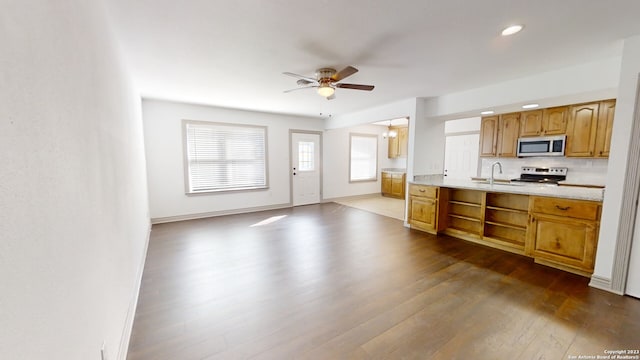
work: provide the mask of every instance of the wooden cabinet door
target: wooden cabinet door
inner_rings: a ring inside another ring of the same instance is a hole
[[[499,116],[491,116],[489,117],[484,117],[481,119],[480,142],[479,156],[484,157],[495,157],[497,154],[497,142],[498,134]]]
[[[570,157],[593,157],[595,153],[596,132],[598,123],[599,103],[584,104],[571,106],[567,127],[567,142],[565,152],[565,156]]]
[[[505,114],[500,116],[500,124],[498,134],[498,149],[497,156],[502,157],[517,157],[517,142],[520,132],[520,113],[512,113],[510,114]]]
[[[397,158],[398,156],[398,137],[397,135],[394,137],[389,136],[388,139],[388,158]],[[393,128],[390,127],[389,129],[390,133],[392,131],[396,131],[397,133],[397,129]]]
[[[406,158],[407,157],[408,145],[408,127],[402,127],[397,129],[398,133],[397,137],[398,141],[398,157]]]
[[[433,199],[410,196],[409,213],[409,222],[424,230],[434,232],[436,231],[436,225],[437,203],[435,199]]]
[[[564,217],[539,214],[533,214],[531,228],[533,240],[533,248],[532,255],[537,258],[545,259],[557,263],[589,272],[593,270],[597,237],[597,223],[595,222]]]
[[[601,157],[608,158],[610,149],[615,109],[616,100],[609,100],[601,102],[599,112],[596,138],[595,153],[595,157]]]
[[[404,182],[405,175],[403,174],[392,174],[391,187],[391,194],[396,197],[400,198],[404,198],[404,194],[405,180]]]
[[[382,178],[381,183],[382,181],[381,187],[381,191],[383,195],[390,195],[392,192],[392,179],[391,174],[384,172],[382,172]]]
[[[568,106],[562,106],[560,107],[548,108],[543,110],[543,119],[542,123],[543,131],[543,135],[565,135],[567,128],[567,120],[568,116],[569,108]]]
[[[521,116],[520,131],[520,136],[524,137],[531,136],[539,136],[542,134],[543,124],[543,110],[535,110],[531,111],[523,112]]]

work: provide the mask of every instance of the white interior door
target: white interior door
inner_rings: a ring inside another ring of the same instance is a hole
[[[631,250],[627,281],[625,293],[632,296],[640,298],[640,211],[638,211],[636,216],[633,240],[631,247]]]
[[[478,155],[479,147],[479,134],[464,134],[460,135],[446,135],[445,150],[444,174],[447,178],[462,179],[468,179],[477,176],[479,159]]]
[[[291,132],[291,151],[292,167],[291,171],[292,181],[292,202],[294,206],[313,204],[320,202],[320,135],[313,133],[303,133]]]

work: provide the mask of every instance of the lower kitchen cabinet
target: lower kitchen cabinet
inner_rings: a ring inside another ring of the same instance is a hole
[[[597,202],[563,199],[557,198],[531,197],[531,222],[527,253],[535,258],[537,262],[561,268],[568,271],[583,275],[589,275],[593,272],[597,242],[601,205]]]
[[[440,209],[439,205],[440,189],[437,187],[411,184],[409,188],[408,209],[408,222],[412,228],[435,234],[440,230],[438,221]],[[446,191],[444,191],[441,196],[446,198]]]
[[[381,192],[383,196],[395,197],[405,199],[406,173],[390,172],[382,171],[381,188]]]

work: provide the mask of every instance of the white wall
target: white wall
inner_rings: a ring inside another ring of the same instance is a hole
[[[640,72],[640,36],[636,36],[625,41],[622,59],[612,138],[608,171],[599,239],[594,275],[604,279],[611,279],[618,231],[621,206],[623,195],[623,188],[627,167],[627,152],[629,148],[637,88],[638,76]],[[633,243],[638,244],[638,238]]]
[[[428,99],[425,116],[431,118],[455,119],[466,117],[478,116],[481,110],[490,109],[500,113],[504,113],[523,110],[519,107],[525,103],[534,102],[539,103],[541,108],[601,99],[615,98],[619,81],[620,67],[620,57],[614,57],[564,68],[487,86],[449,94]]]
[[[414,119],[416,98],[407,99],[399,101],[347,114],[334,116],[325,120],[325,129],[334,129],[373,123],[379,121],[405,117],[409,117],[409,124],[411,127],[411,123]]]
[[[99,359],[103,340],[110,359],[124,358],[149,230],[146,182],[139,97],[132,89],[100,4],[93,0],[31,1],[4,1],[0,13],[0,42],[3,46],[0,55],[0,238],[0,357],[4,359]]]
[[[323,166],[324,172],[324,180],[323,184],[324,194],[324,199],[329,200],[342,197],[354,196],[378,193],[381,193],[381,185],[380,170],[383,168],[390,168],[395,167],[406,168],[406,159],[388,159],[388,139],[383,139],[382,133],[388,130],[385,126],[371,125],[362,125],[343,128],[326,130],[323,135],[325,144],[324,151],[324,162]],[[378,176],[377,181],[358,182],[350,183],[349,179],[350,133],[378,135]]]
[[[195,217],[245,211],[249,209],[262,209],[287,206],[291,203],[290,196],[289,129],[321,131],[324,125],[320,119],[247,111],[153,100],[143,100],[142,106],[143,114],[151,218],[157,221],[179,218],[191,218]],[[267,126],[268,164],[269,188],[265,190],[209,194],[202,194],[190,196],[185,195],[182,130],[181,125],[182,119]],[[327,141],[323,138],[324,148],[328,147]]]

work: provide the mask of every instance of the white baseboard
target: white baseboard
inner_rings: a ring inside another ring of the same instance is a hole
[[[591,287],[610,292],[620,295],[623,295],[623,293],[618,292],[613,289],[611,279],[606,278],[593,275],[589,284]]]
[[[382,196],[380,192],[375,192],[377,193],[373,193],[358,195],[340,197],[330,198],[326,198],[322,200],[322,203],[335,202],[346,201],[362,199],[377,197],[381,197]]]
[[[122,360],[126,360],[128,353],[128,349],[132,332],[133,324],[137,307],[141,285],[142,278],[149,244],[151,231],[151,222],[148,226],[147,236],[141,261],[136,278],[136,282],[134,288],[134,295],[133,293],[129,304],[121,339],[117,359]]]
[[[181,215],[165,217],[154,218],[150,219],[152,224],[156,224],[173,222],[198,219],[221,216],[227,215],[231,215],[255,212],[270,210],[275,210],[279,209],[292,207],[292,203],[287,203],[283,204],[278,204],[258,207],[235,209],[201,213]]]

